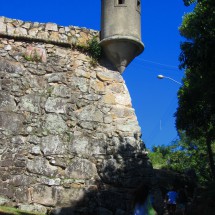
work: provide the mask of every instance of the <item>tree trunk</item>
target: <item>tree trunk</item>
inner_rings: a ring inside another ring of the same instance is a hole
[[[215,180],[215,168],[213,154],[211,146],[212,141],[210,137],[210,136],[209,134],[206,138],[206,142],[208,154],[209,162],[210,167],[211,171],[212,180]]]

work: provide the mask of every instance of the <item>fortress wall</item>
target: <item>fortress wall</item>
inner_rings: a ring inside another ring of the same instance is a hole
[[[153,174],[151,165],[146,155],[140,137],[140,129],[131,101],[130,96],[122,76],[111,67],[104,58],[96,67],[92,67],[91,59],[88,55],[77,50],[72,44],[85,43],[92,37],[98,35],[96,31],[75,27],[64,27],[51,23],[46,24],[26,22],[0,17],[0,197],[1,203],[18,207],[25,210],[37,211],[45,213],[55,207],[55,214],[64,214],[70,210],[69,214],[130,214],[132,210],[132,190],[144,181],[151,181]]]
[[[17,20],[4,17],[0,17],[0,35],[14,38],[18,39],[23,38],[26,40],[36,41],[40,41],[48,43],[54,43],[68,45],[78,45],[78,44],[82,45],[86,44],[86,42],[94,36],[98,36],[98,31],[97,31],[90,29],[82,28],[75,26],[67,26],[69,27],[60,26],[54,23],[47,23],[29,22],[25,22],[21,20]]]

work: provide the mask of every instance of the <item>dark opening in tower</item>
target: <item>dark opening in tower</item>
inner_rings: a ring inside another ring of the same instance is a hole
[[[120,5],[125,4],[125,0],[118,0],[118,4]]]
[[[137,11],[139,11],[140,13],[141,7],[141,1],[139,0],[137,0]]]

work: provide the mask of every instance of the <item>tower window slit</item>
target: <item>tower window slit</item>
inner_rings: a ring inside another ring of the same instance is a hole
[[[120,5],[125,4],[125,0],[118,0],[118,4]]]
[[[137,10],[140,11],[141,5],[141,1],[139,0],[137,0]]]

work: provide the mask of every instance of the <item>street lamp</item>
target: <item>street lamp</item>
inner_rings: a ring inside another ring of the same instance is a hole
[[[170,80],[180,85],[183,85],[181,83],[177,81],[172,78],[166,76],[160,75],[158,75],[157,78],[160,79],[164,79],[165,78]]]

